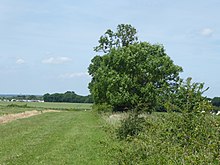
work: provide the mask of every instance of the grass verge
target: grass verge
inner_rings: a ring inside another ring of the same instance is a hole
[[[109,160],[108,149],[112,142],[108,134],[104,131],[103,126],[104,125],[103,120],[90,111],[68,111],[70,112],[47,113],[29,118],[14,121],[10,123],[0,125],[0,164],[14,164],[18,165],[33,164],[83,164],[92,164],[96,165],[101,164],[101,165],[106,164]]]

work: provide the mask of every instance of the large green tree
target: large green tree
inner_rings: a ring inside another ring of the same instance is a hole
[[[105,54],[101,56],[99,54],[93,58],[89,67],[89,73],[92,77],[92,80],[89,85],[90,92],[93,96],[95,103],[99,104],[102,103],[106,103],[112,105],[117,110],[128,109],[138,107],[143,107],[149,110],[156,109],[158,105],[162,104],[165,97],[170,95],[168,93],[175,89],[179,80],[179,74],[182,70],[182,68],[174,64],[170,57],[166,54],[163,46],[158,44],[152,44],[145,42],[138,42],[138,38],[136,36],[136,29],[130,25],[119,25],[116,32],[111,31],[114,38],[108,37],[108,40],[102,41],[103,37],[102,35],[99,41],[100,45],[95,48],[95,51],[102,50]],[[106,31],[110,33],[110,30]],[[102,45],[107,45],[106,47]]]

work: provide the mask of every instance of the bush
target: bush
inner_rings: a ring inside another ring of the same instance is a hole
[[[133,138],[129,138],[129,141],[120,141],[120,146],[118,146],[118,151],[115,155],[115,164],[128,164],[132,165],[141,164],[150,164],[154,165],[158,164],[181,165],[185,164],[204,165],[209,164],[218,165],[220,161],[220,135],[219,137],[220,129],[220,118],[218,117],[205,114],[194,114],[171,113],[157,114],[153,113],[152,115],[148,115],[145,119],[145,123],[150,123],[144,126],[143,130],[140,132]]]
[[[127,118],[123,120],[122,121],[120,126],[116,131],[117,137],[120,139],[125,139],[129,137],[133,137],[138,135],[139,133],[143,131],[145,123],[145,119],[142,117],[138,117],[140,116],[136,113],[130,113],[128,117],[129,118]]]

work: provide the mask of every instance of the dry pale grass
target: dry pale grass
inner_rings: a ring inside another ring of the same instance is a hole
[[[108,123],[112,125],[116,125],[120,123],[120,121],[126,118],[127,116],[128,118],[128,114],[126,113],[114,113],[116,114],[112,114],[108,116],[107,116],[104,118]]]
[[[43,113],[52,112],[59,112],[61,111],[53,110],[46,110],[40,111],[35,110],[31,111],[26,111],[21,113],[11,114],[0,116],[0,124],[7,123],[18,119],[27,118],[32,116],[39,115]]]

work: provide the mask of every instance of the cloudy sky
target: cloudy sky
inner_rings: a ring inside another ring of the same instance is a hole
[[[5,0],[0,0],[0,94],[41,94],[59,92],[63,92],[70,90],[82,95],[86,95],[90,92],[87,88],[90,78],[86,72],[91,60],[96,54],[93,50],[93,46],[97,46],[99,37],[108,29],[114,30],[118,24],[125,23],[132,24],[138,31],[138,35],[141,41],[147,41],[151,43],[158,43],[163,44],[168,55],[174,60],[175,64],[182,66],[185,72],[180,75],[183,77],[192,77],[195,82],[205,82],[206,86],[210,88],[206,95],[210,97],[220,96],[220,79],[219,75],[220,65],[220,23],[219,19],[220,11],[220,0],[187,0],[183,1],[169,0],[92,0],[88,1],[82,0]]]

